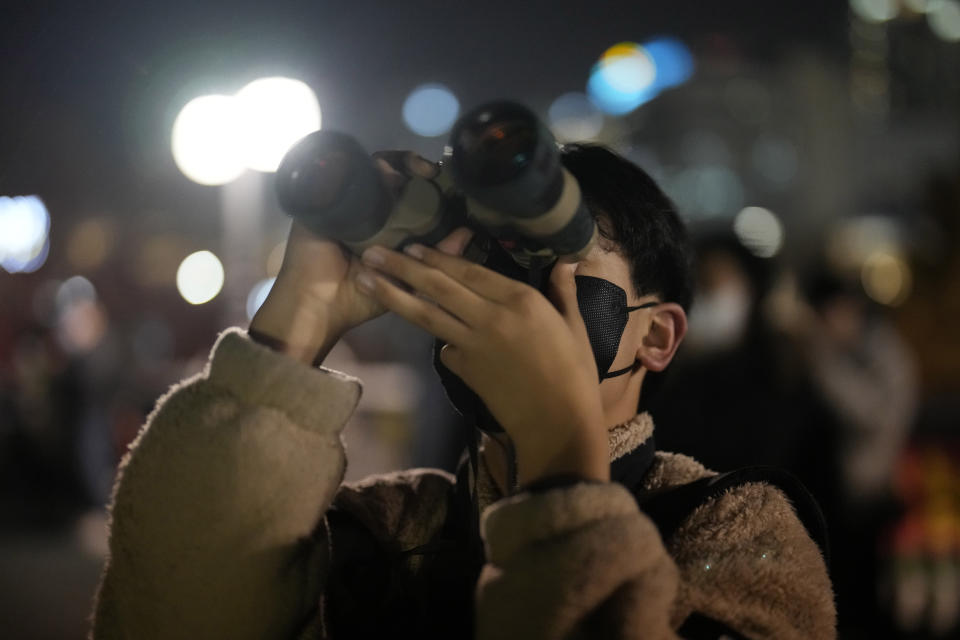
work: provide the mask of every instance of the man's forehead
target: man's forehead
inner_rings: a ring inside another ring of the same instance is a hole
[[[597,237],[598,241],[596,246],[599,246],[601,250],[607,253],[615,253],[619,252],[619,245],[614,239],[615,235],[613,226],[611,221],[607,215],[601,213],[595,216],[595,220],[598,230]]]
[[[594,259],[611,254],[621,255],[621,251],[618,243],[601,230],[597,235],[595,243],[587,255],[587,259],[594,258]]]
[[[615,241],[600,236],[588,254],[581,260],[581,264],[606,273],[629,277],[629,266],[618,245]],[[613,276],[607,279],[615,279]]]
[[[596,245],[596,248],[605,253],[618,253],[619,249],[619,245],[613,240],[601,234],[598,234],[598,240]]]

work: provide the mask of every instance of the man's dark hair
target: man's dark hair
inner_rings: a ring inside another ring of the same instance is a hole
[[[561,156],[563,164],[578,181],[584,201],[597,222],[601,235],[617,244],[629,265],[637,295],[657,295],[665,302],[675,302],[685,310],[689,309],[692,296],[691,252],[686,229],[673,204],[649,175],[642,169],[603,146],[584,144],[564,144]],[[639,408],[643,410],[662,385],[665,373],[649,372],[646,378]]]
[[[691,254],[686,229],[673,204],[648,174],[632,163],[601,145],[567,144],[562,149],[562,163],[578,181],[584,201],[597,221],[601,235],[617,243],[629,264],[637,295],[659,295],[663,301],[679,303],[685,310],[689,309],[692,293]]]

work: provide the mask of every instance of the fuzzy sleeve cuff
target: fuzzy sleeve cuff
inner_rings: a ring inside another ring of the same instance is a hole
[[[232,395],[248,403],[280,410],[289,416],[294,423],[306,428],[319,427],[317,411],[318,401],[322,401],[324,417],[322,423],[338,429],[344,425],[354,410],[362,392],[362,386],[357,378],[330,369],[310,367],[251,340],[244,330],[233,328],[222,332],[212,351],[208,374],[209,383],[227,390]]]
[[[632,495],[621,484],[585,482],[539,492],[524,492],[498,502],[487,509],[484,513],[481,525],[490,561],[494,564],[504,563],[517,552],[528,545],[588,526],[598,521],[637,517],[638,507]]]
[[[538,493],[522,493],[497,503],[486,510],[482,524],[488,555],[478,583],[476,638],[484,640],[598,638],[676,640],[668,621],[677,590],[676,568],[668,557],[653,523],[641,513],[631,493],[616,483],[581,483]]]

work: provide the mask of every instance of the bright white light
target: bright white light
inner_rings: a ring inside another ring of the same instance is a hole
[[[276,277],[262,280],[255,285],[250,292],[247,298],[246,305],[246,311],[248,320],[252,320],[257,311],[266,299],[276,280]]]
[[[0,197],[0,266],[10,273],[33,272],[40,268],[45,261],[49,251],[49,235],[50,219],[48,211],[38,196],[18,196],[16,197]]]
[[[604,120],[603,115],[584,93],[571,92],[562,95],[555,100],[550,107],[548,113],[550,123],[557,138],[562,141],[572,141],[589,140],[595,138],[603,128]]]
[[[447,132],[452,126],[459,112],[460,105],[453,93],[444,85],[437,83],[428,83],[415,88],[405,100],[402,110],[403,119],[410,130],[419,135],[427,137],[438,136]]]
[[[899,11],[899,5],[897,0],[850,0],[850,7],[862,20],[873,23],[880,23],[888,21],[896,17]]]
[[[186,257],[181,263],[177,271],[176,282],[179,293],[188,302],[195,305],[207,302],[214,298],[220,291],[224,283],[224,270],[221,262],[211,251],[198,251]]]
[[[955,0],[944,0],[930,8],[927,17],[928,22],[932,31],[939,37],[948,42],[956,42],[960,41],[960,3]]]
[[[177,166],[186,176],[195,182],[206,185],[218,185],[227,183],[238,177],[244,170],[239,112],[234,97],[220,95],[207,95],[192,100],[181,110],[174,123],[172,134],[172,153]]]
[[[312,90],[304,83],[298,80],[282,77],[271,77],[254,80],[236,94],[236,102],[243,140],[243,161],[248,168],[264,172],[275,172],[286,152],[300,138],[321,128],[321,113],[318,101]]]
[[[775,256],[782,247],[784,239],[784,229],[778,217],[767,209],[759,207],[746,207],[735,217],[733,225],[734,231],[739,240],[750,252],[759,257],[768,258]]]

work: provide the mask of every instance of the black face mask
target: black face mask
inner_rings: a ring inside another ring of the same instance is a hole
[[[597,366],[599,381],[631,372],[635,365],[613,372],[608,371],[616,357],[621,339],[628,320],[628,313],[639,309],[657,306],[656,302],[628,307],[626,293],[621,287],[604,279],[588,276],[575,276],[579,309],[584,321]],[[474,416],[481,429],[493,432],[502,430],[489,413],[480,398],[458,377],[446,368],[438,357],[444,343],[436,339],[434,353],[434,366],[440,377],[449,400],[461,414]]]
[[[627,323],[630,312],[655,306],[660,303],[654,302],[628,307],[626,290],[611,282],[597,277],[576,275],[578,306],[584,321],[597,366],[600,381],[628,373],[634,369],[634,365],[612,372],[609,370],[618,352],[621,339]]]

